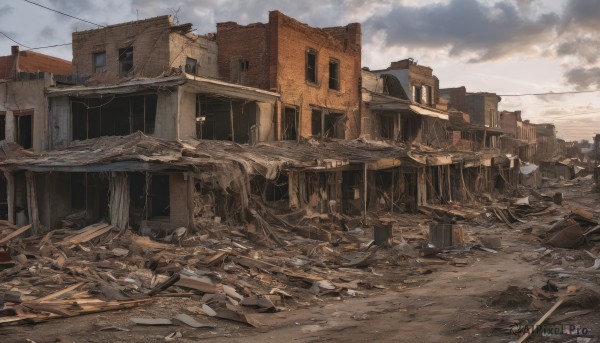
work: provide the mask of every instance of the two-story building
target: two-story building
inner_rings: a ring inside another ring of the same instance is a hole
[[[419,65],[411,59],[406,59],[394,62],[386,69],[373,71],[363,70],[363,93],[365,125],[364,134],[373,139],[382,139],[403,142],[410,144],[421,144],[439,147],[447,145],[447,137],[446,128],[449,119],[447,111],[438,109],[439,82],[430,67]]]
[[[358,137],[360,133],[360,122],[361,28],[360,24],[354,23],[339,27],[315,28],[300,22],[277,11],[270,11],[268,23],[258,23],[247,25],[240,25],[234,22],[217,23],[216,41],[218,46],[219,74],[225,80],[263,89],[278,93],[281,97],[277,107],[276,124],[276,138],[283,140],[296,140],[300,137],[318,136],[342,139],[350,139]]]

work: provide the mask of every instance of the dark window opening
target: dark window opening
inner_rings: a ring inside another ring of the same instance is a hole
[[[413,101],[418,103],[422,103],[422,88],[419,86],[413,86]]]
[[[274,182],[267,182],[266,187],[265,195],[266,201],[275,201],[284,200],[289,198],[288,191],[288,177],[285,175],[280,175],[279,179]]]
[[[86,173],[79,172],[77,173],[70,173],[71,203],[71,208],[78,210],[86,209],[86,201],[87,197],[86,188]]]
[[[187,73],[196,75],[197,73],[197,60],[186,56],[185,71]]]
[[[313,83],[317,83],[317,51],[312,49],[310,49],[306,51],[306,81]]]
[[[322,132],[322,111],[313,109],[311,113],[311,129],[312,127],[311,133],[313,136],[316,135],[320,135]]]
[[[386,139],[394,139],[394,117],[390,115],[379,115],[380,134],[381,138]]]
[[[285,107],[283,117],[283,127],[282,140],[296,140],[298,136],[297,137],[298,117],[298,112],[297,108],[289,107]]]
[[[344,115],[340,113],[327,113],[324,117],[324,126],[325,132],[324,136],[334,138],[341,139],[345,139],[345,128],[343,119]]]
[[[196,99],[196,135],[198,139],[217,140],[233,140],[237,143],[243,144],[250,143],[256,139],[258,134],[256,121],[257,113],[257,107],[255,102],[232,101],[231,99],[206,95],[198,95]],[[232,116],[234,118],[232,126],[231,120]]]
[[[163,174],[147,176],[146,174],[139,172],[129,173],[129,178],[131,213],[135,218],[134,222],[139,222],[145,218],[147,212],[149,217],[168,217],[170,214],[170,202],[169,179],[169,175],[163,175]]]
[[[0,113],[0,140],[4,140],[6,136],[5,137],[6,125],[6,118],[5,113]]]
[[[169,175],[153,175],[151,181],[151,216],[170,216],[170,203],[169,180]]]
[[[97,73],[102,73],[106,71],[106,54],[103,50],[103,52],[94,53],[93,56],[94,72]]]
[[[427,104],[430,106],[434,105],[433,104],[433,100],[432,87],[430,86],[426,86],[427,98]]]
[[[329,62],[329,89],[338,90],[340,89],[340,85],[339,74],[340,68],[339,61],[332,59]]]
[[[241,60],[239,61],[240,65],[240,71],[243,72],[247,72],[249,68],[249,61],[247,60]]]
[[[4,220],[8,220],[8,203],[7,201],[8,197],[7,186],[7,182],[3,174],[0,174],[0,219]]]
[[[72,111],[72,140],[84,140],[104,136],[127,135],[137,131],[141,131],[147,134],[154,134],[157,105],[157,95],[153,94],[151,95],[145,95],[125,97],[103,98],[92,98],[88,99],[76,98],[71,101]]]
[[[133,69],[133,47],[127,47],[129,48],[125,48],[119,49],[119,75],[122,76],[127,76]]]
[[[16,134],[16,142],[21,146],[26,149],[32,148],[33,130],[33,125],[32,121],[33,115],[31,114],[20,114],[15,116]]]

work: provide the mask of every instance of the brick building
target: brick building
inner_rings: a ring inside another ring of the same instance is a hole
[[[364,135],[371,138],[391,140],[442,147],[448,145],[446,130],[448,122],[448,112],[439,108],[444,108],[447,104],[438,104],[439,80],[434,76],[431,67],[417,65],[412,59],[405,59],[400,61],[392,62],[388,68],[381,70],[363,71],[363,99],[366,105],[363,111],[365,119]]]
[[[179,68],[189,74],[211,77],[217,77],[217,49],[216,42],[212,38],[191,33],[191,24],[176,25],[172,17],[166,15],[148,19],[112,25],[102,28],[76,32],[72,33],[73,55],[73,68],[77,80],[84,81],[91,77],[100,82],[110,83],[126,77],[157,77],[173,68]]]
[[[233,22],[218,23],[216,38],[218,46],[218,65],[220,77],[225,80],[276,92],[282,96],[275,119],[277,129],[276,138],[284,140],[293,140],[301,136],[306,137],[316,135],[351,139],[360,135],[359,90],[361,59],[361,24],[353,23],[343,27],[313,28],[277,11],[270,11],[268,23],[259,23],[243,26]]]

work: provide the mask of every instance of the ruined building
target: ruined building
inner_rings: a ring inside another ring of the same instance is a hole
[[[216,41],[218,46],[219,75],[225,80],[278,93],[281,97],[274,120],[276,128],[276,138],[283,140],[296,140],[300,137],[321,136],[342,139],[353,139],[360,135],[360,115],[359,111],[360,97],[359,89],[361,61],[361,26],[355,23],[340,27],[322,28],[313,28],[277,11],[270,11],[268,23],[259,23],[242,26],[234,22],[217,23]]]

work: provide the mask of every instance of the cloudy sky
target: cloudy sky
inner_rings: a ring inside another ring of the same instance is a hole
[[[215,32],[215,22],[234,21],[243,24],[268,21],[268,11],[276,9],[312,26],[335,26],[355,22],[362,23],[363,41],[363,65],[375,69],[386,68],[391,61],[412,57],[420,64],[432,67],[442,87],[466,86],[468,91],[490,91],[501,95],[534,94],[553,92],[581,92],[555,95],[503,96],[499,110],[522,110],[524,118],[536,122],[552,122],[556,124],[559,136],[568,140],[590,139],[596,133],[600,133],[600,92],[583,92],[600,90],[600,0],[318,0],[99,0],[31,0],[37,3],[101,25],[112,24],[166,14],[175,15],[180,23],[192,22],[198,33]],[[0,31],[23,45],[34,48],[70,42],[72,31],[96,28],[90,24],[52,12],[22,0],[0,0]],[[71,47],[67,46],[36,50],[71,60]],[[12,42],[0,34],[0,55],[9,55]]]

